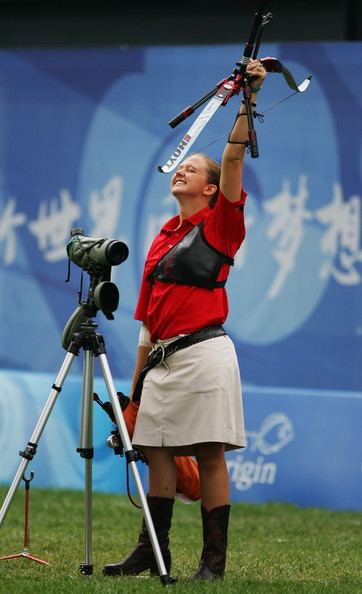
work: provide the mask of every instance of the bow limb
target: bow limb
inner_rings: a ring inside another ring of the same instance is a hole
[[[310,83],[312,76],[308,75],[303,82],[299,86],[291,73],[280,61],[275,58],[271,57],[267,57],[260,60],[267,72],[274,72],[283,74],[284,77],[289,87],[296,92],[304,92],[308,87]]]
[[[158,166],[158,171],[162,173],[169,173],[175,169],[184,158],[206,125],[217,111],[224,103],[225,98],[228,97],[232,88],[232,84],[228,82],[224,82],[220,87],[216,95],[210,100],[181,140],[175,150],[163,166]]]

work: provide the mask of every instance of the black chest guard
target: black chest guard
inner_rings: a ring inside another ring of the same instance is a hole
[[[148,278],[152,283],[155,279],[165,282],[172,282],[180,284],[189,285],[208,289],[221,288],[225,286],[226,280],[220,281],[216,280],[223,264],[234,265],[234,260],[216,249],[207,242],[203,233],[202,222],[193,228],[183,239],[169,250],[158,262]]]

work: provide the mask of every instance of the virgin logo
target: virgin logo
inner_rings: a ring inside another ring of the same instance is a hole
[[[277,472],[277,463],[272,461],[266,462],[264,456],[278,453],[294,439],[294,431],[292,423],[288,417],[283,413],[278,412],[270,415],[265,418],[260,427],[259,431],[251,431],[247,432],[247,436],[249,444],[246,452],[258,452],[263,455],[259,455],[253,460],[244,455],[238,454],[235,458],[227,460],[228,469],[231,482],[235,484],[236,489],[242,491],[247,490],[255,484],[271,485],[275,483]]]

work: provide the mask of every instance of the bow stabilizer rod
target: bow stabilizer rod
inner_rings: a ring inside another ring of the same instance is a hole
[[[266,6],[266,0],[260,9],[256,12],[252,28],[249,39],[245,45],[242,59],[237,65],[233,72],[234,76],[234,82],[232,90],[224,102],[224,106],[228,99],[235,94],[239,93],[242,88],[248,123],[248,133],[250,153],[252,158],[257,158],[259,155],[256,132],[254,126],[251,99],[252,90],[250,86],[251,79],[246,70],[250,59],[257,59],[257,55],[260,47],[264,26],[273,18],[271,13],[264,14]]]

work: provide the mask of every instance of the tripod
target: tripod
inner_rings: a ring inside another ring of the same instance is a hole
[[[32,435],[24,450],[19,452],[22,459],[0,511],[0,528],[4,520],[12,501],[14,495],[28,464],[35,456],[38,444],[40,438],[75,357],[79,355],[80,350],[84,350],[80,439],[80,446],[77,450],[81,457],[85,459],[85,560],[80,566],[81,575],[89,575],[93,574],[92,555],[92,473],[93,443],[93,395],[94,357],[98,357],[106,386],[114,412],[126,459],[129,464],[140,498],[142,510],[159,571],[160,579],[163,585],[174,583],[175,578],[170,577],[167,573],[147,502],[136,464],[137,455],[132,447],[107,360],[104,340],[101,334],[96,333],[97,326],[92,319],[98,310],[94,307],[90,309],[88,304],[82,304],[71,318],[74,327],[80,326],[79,331],[72,333],[66,356]],[[74,323],[75,317],[83,323]],[[87,317],[90,311],[93,317]]]

